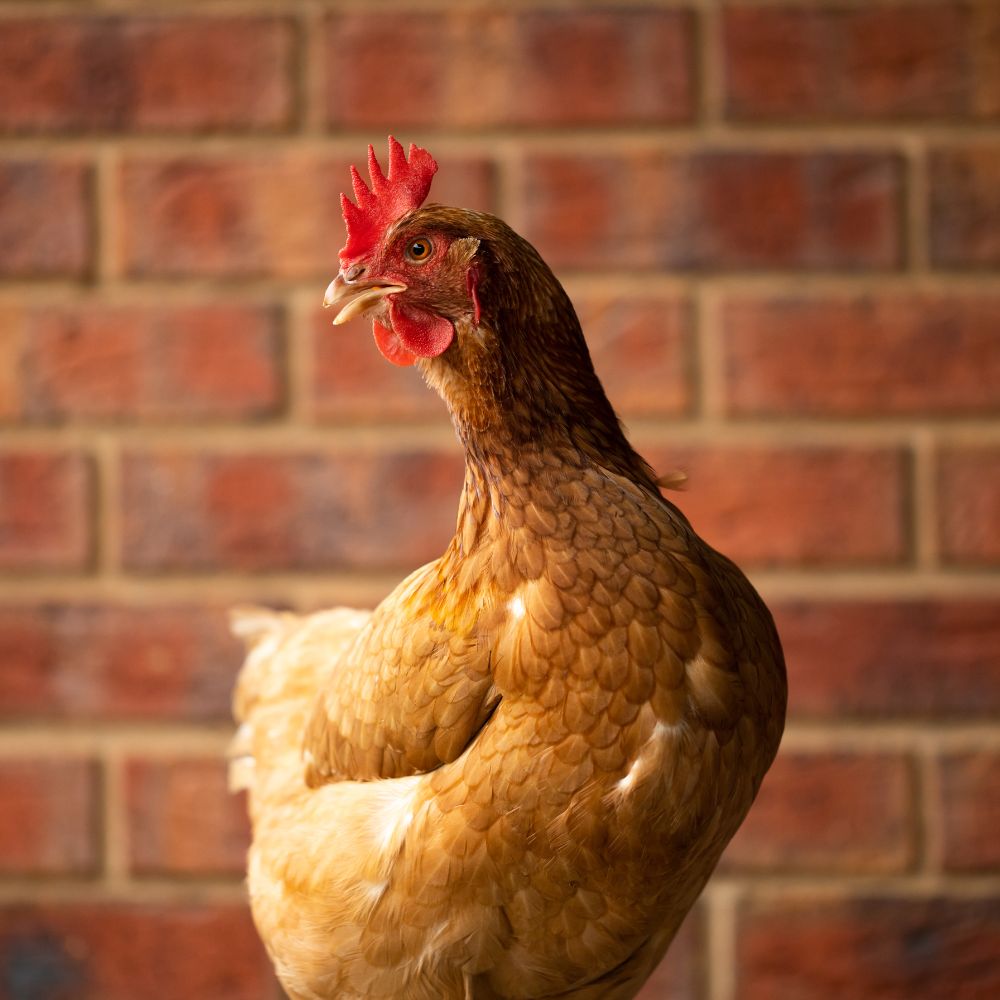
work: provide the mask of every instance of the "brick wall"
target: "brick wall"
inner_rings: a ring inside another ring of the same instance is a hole
[[[758,804],[645,998],[706,1000],[1000,996],[1000,425],[1000,3],[921,0],[649,0],[476,6],[452,0],[0,1],[0,996],[14,1000],[264,1000],[277,994],[244,908],[240,876],[246,832],[241,803],[225,796],[220,756],[229,732],[227,700],[240,652],[225,630],[223,609],[245,599],[302,607],[373,601],[447,539],[460,480],[460,460],[440,401],[378,356],[363,323],[333,330],[318,306],[343,236],[337,201],[348,163],[389,132],[427,144],[442,162],[435,197],[500,213],[535,242],[576,298],[609,394],[660,471],[686,466],[692,481],[681,502],[705,537],[745,565],[775,610],[788,655],[792,700],[787,738]]]

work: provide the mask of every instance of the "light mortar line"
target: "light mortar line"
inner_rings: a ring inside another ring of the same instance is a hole
[[[96,278],[101,285],[118,279],[122,258],[120,242],[118,175],[120,162],[118,150],[111,143],[101,142],[95,158],[96,185],[94,214],[96,228]]]
[[[907,258],[908,270],[919,274],[928,272],[930,267],[929,196],[929,183],[927,169],[927,145],[923,137],[913,135],[906,142],[905,154],[908,167],[904,193],[904,212],[907,240]]]
[[[717,875],[713,880],[717,885],[744,890],[747,899],[756,902],[796,902],[800,897],[815,905],[867,897],[886,897],[921,901],[940,895],[966,900],[993,899],[1000,891],[1000,876],[988,873],[978,873],[963,877],[919,873],[895,876],[877,875],[869,876],[830,870],[829,874],[759,873],[752,875]]]
[[[95,447],[102,435],[111,436],[123,448],[147,452],[180,451],[194,454],[216,451],[222,453],[271,451],[295,455],[315,451],[332,454],[368,453],[389,454],[398,451],[424,451],[462,454],[443,406],[439,418],[411,424],[374,421],[354,424],[335,422],[292,427],[286,423],[236,424],[187,424],[167,423],[116,427],[107,423],[4,427],[3,451],[87,449]],[[1000,443],[1000,425],[995,421],[922,421],[918,423],[899,420],[808,421],[752,419],[707,423],[695,417],[656,419],[634,417],[626,411],[622,414],[628,426],[630,438],[639,450],[666,441],[677,447],[810,448],[908,449],[917,428],[933,432],[950,445],[991,446]]]
[[[24,878],[0,879],[0,903],[104,903],[221,904],[246,905],[246,890],[241,881],[234,877],[231,881],[208,877],[197,880],[181,879],[177,881],[139,879],[119,882],[114,884],[89,881],[58,880],[49,878],[34,880]]]
[[[54,601],[85,604],[107,602],[135,608],[156,607],[166,603],[182,606],[209,604],[214,607],[246,602],[282,607],[315,608],[317,604],[332,601],[368,608],[388,593],[409,569],[401,568],[396,574],[380,573],[351,575],[342,573],[312,574],[277,573],[265,576],[226,573],[198,576],[182,575],[149,577],[120,574],[103,578],[81,577],[0,577],[0,602],[9,607],[25,603]]]
[[[768,600],[791,600],[798,599],[859,601],[936,599],[996,599],[1000,592],[1000,573],[993,571],[974,573],[958,570],[927,572],[906,567],[895,570],[874,569],[869,572],[828,567],[825,571],[768,570],[754,571],[751,567],[747,574]]]
[[[913,506],[912,510],[916,563],[918,567],[926,571],[934,571],[940,565],[937,538],[936,455],[935,438],[932,432],[921,428],[915,432],[913,446]]]
[[[711,433],[714,439],[718,424],[725,420],[726,401],[725,396],[724,351],[722,343],[720,298],[710,286],[702,285],[696,289],[694,300],[697,333],[696,366],[698,377],[697,414],[703,422],[711,426]]]
[[[944,748],[925,747],[917,756],[917,778],[919,785],[919,800],[921,808],[919,828],[922,840],[922,872],[929,875],[937,874],[942,871],[944,852],[941,810],[943,805],[939,757]]]
[[[515,143],[525,154],[624,155],[654,151],[680,154],[715,151],[761,152],[774,151],[820,155],[848,152],[902,153],[917,126],[926,142],[994,145],[1000,136],[1000,123],[917,123],[907,120],[825,125],[796,122],[747,126],[723,121],[708,127],[695,123],[632,125],[505,127],[428,128],[404,126],[403,136],[431,147],[436,156],[466,156],[491,151],[500,142]],[[109,142],[121,156],[180,157],[208,160],[220,157],[246,158],[257,155],[281,154],[356,158],[372,140],[382,141],[383,126],[362,130],[340,129],[326,133],[267,132],[198,134],[193,132],[124,134],[101,132],[93,134],[15,135],[4,137],[5,156],[21,157],[91,153],[95,142]]]
[[[325,12],[320,4],[308,3],[301,8],[297,23],[298,38],[301,54],[298,77],[296,81],[299,126],[301,131],[307,134],[322,135],[325,127],[325,117],[324,113],[326,56],[324,21]]]
[[[110,769],[131,755],[163,759],[184,758],[223,757],[235,726],[229,722],[185,723],[168,721],[75,723],[71,721],[56,721],[23,721],[16,724],[0,725],[0,753],[5,758],[52,756],[55,746],[59,755],[100,758],[105,761]]]
[[[749,296],[779,296],[810,299],[872,295],[909,296],[915,293],[998,297],[996,272],[873,273],[768,271],[764,272],[696,272],[686,275],[670,272],[634,270],[577,271],[558,268],[557,275],[571,296],[583,300],[592,295],[625,294],[693,295],[703,286],[718,294]],[[145,305],[223,303],[267,306],[291,294],[312,295],[318,302],[331,275],[328,270],[314,276],[289,281],[256,277],[178,278],[111,280],[96,288],[76,283],[49,280],[29,281],[9,280],[0,285],[0,301],[18,304],[75,304],[83,302]]]
[[[105,747],[102,754],[104,782],[103,823],[104,845],[104,859],[103,882],[106,888],[112,891],[124,888],[129,880],[129,852],[124,765],[124,755],[120,747]],[[60,742],[65,737],[60,735]]]
[[[117,437],[110,433],[98,433],[95,438],[93,444],[97,476],[97,490],[95,518],[96,526],[96,570],[101,577],[111,577],[119,571],[121,555],[121,509],[120,498],[121,480],[120,457]]]
[[[294,293],[288,296],[284,312],[286,340],[286,357],[285,376],[288,395],[287,406],[287,419],[298,428],[315,426],[315,379],[312,323],[311,318],[319,297],[314,291]]]
[[[703,897],[707,903],[706,939],[704,951],[706,966],[706,1000],[734,1000],[736,985],[736,932],[737,910],[741,894],[739,886],[713,877],[707,886]]]
[[[781,753],[821,753],[839,751],[863,754],[875,751],[905,753],[933,757],[945,752],[1000,747],[1000,728],[992,719],[972,720],[966,718],[929,721],[923,716],[893,722],[880,719],[870,721],[824,720],[812,722],[790,721],[782,738]]]
[[[63,720],[24,721],[0,725],[0,754],[5,758],[52,756],[55,745],[60,755],[119,759],[132,755],[159,759],[223,757],[235,725],[227,721],[196,723],[170,721],[94,722],[77,723]],[[790,721],[783,737],[781,754],[812,754],[843,753],[862,755],[877,753],[907,754],[932,760],[944,754],[1000,749],[1000,729],[994,720],[957,719],[951,722],[916,717],[895,722],[835,720],[809,722]]]
[[[167,602],[183,606],[208,602],[214,606],[246,601],[274,606],[313,607],[332,600],[367,608],[390,591],[413,566],[401,566],[394,571],[353,574],[341,571],[291,570],[248,575],[224,569],[198,574],[180,571],[157,575],[131,574],[121,571],[102,577],[60,574],[0,574],[0,604],[9,606],[54,600],[72,603],[107,602],[139,607]],[[825,602],[940,600],[1000,600],[1000,573],[988,570],[980,572],[954,570],[929,573],[911,570],[875,568],[865,571],[832,567],[807,571],[746,568],[753,583],[768,601],[803,600]]]
[[[714,0],[701,0],[697,5],[697,17],[695,29],[695,63],[694,67],[695,83],[698,88],[697,101],[697,123],[709,136],[725,127],[725,77],[723,63],[724,54],[722,12]]]

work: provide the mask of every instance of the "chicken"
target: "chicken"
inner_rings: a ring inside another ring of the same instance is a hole
[[[356,204],[342,198],[348,238],[326,297],[338,324],[362,312],[373,316],[376,346],[391,363],[416,366],[445,402],[467,456],[455,536],[439,559],[415,571],[372,612],[338,609],[304,616],[245,609],[234,622],[251,647],[236,690],[235,780],[248,786],[253,833],[247,879],[256,924],[292,1000],[339,998],[632,998],[658,962],[750,806],[780,743],[787,685],[778,636],[767,608],[737,567],[702,541],[676,507],[662,497],[653,471],[630,445],[596,377],[573,306],[534,248],[496,217],[424,203],[437,165],[426,151],[391,139],[387,176],[369,146],[370,189],[352,169]]]

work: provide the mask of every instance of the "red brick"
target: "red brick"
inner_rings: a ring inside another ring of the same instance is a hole
[[[77,452],[40,452],[24,450],[0,453],[0,571],[84,570],[90,565],[93,544],[92,504],[93,472],[89,458]]]
[[[896,156],[872,152],[762,152],[706,150],[687,155],[651,150],[629,154],[539,154],[526,157],[520,228],[551,265],[558,268],[619,268],[851,270],[898,267],[901,258],[900,227],[901,164]]]
[[[704,995],[703,955],[705,932],[705,915],[697,904],[683,922],[666,955],[636,996],[635,1000],[700,1000]]]
[[[908,533],[904,515],[904,456],[896,450],[864,447],[850,449],[830,446],[796,447],[733,445],[647,448],[639,441],[639,449],[662,475],[678,469],[688,473],[687,491],[671,497],[706,541],[742,565],[802,567],[858,566],[901,563],[908,550]]]
[[[94,762],[73,758],[16,758],[0,760],[0,800],[5,805],[0,812],[0,873],[24,875],[89,875],[98,869],[100,855],[99,832],[100,789],[98,768]]]
[[[979,718],[1000,715],[1000,601],[989,599],[856,600],[771,602],[786,658],[789,675],[789,711],[791,718],[871,719],[909,717]]]
[[[313,373],[312,394],[313,414],[321,420],[341,421],[410,419],[443,422],[446,412],[443,402],[414,369],[395,366],[385,360],[374,344],[371,321],[363,318],[339,327],[331,326],[332,313],[318,306],[311,319],[309,334]]]
[[[178,451],[152,454],[133,452],[126,456],[123,473],[124,563],[131,569],[147,572],[196,571],[231,569],[250,571],[411,568],[440,554],[453,532],[464,467],[458,454],[415,451],[402,453],[188,453]]]
[[[57,162],[32,159],[0,159],[0,276],[11,278],[85,277],[90,272],[92,264],[93,227],[89,202],[93,181],[90,169],[79,163],[64,161]]]
[[[730,8],[724,12],[723,37],[726,80],[725,97],[728,114],[735,119],[852,120],[938,118],[996,118],[1000,113],[997,70],[988,55],[1000,45],[1000,18],[984,4],[933,3],[914,7],[897,4],[874,9]]]
[[[688,11],[627,10],[603,11],[558,10],[507,12],[493,9],[461,10],[457,8],[444,12],[398,12],[389,20],[377,11],[331,15],[327,28],[327,117],[335,127],[446,127],[655,124],[691,121],[695,111],[693,18]]]
[[[979,900],[862,898],[851,900],[791,899],[755,903],[742,907],[738,917],[736,958],[737,1000],[831,1000],[848,996],[855,1000],[911,1000],[918,997],[962,1000],[1000,995],[1000,965],[995,961],[1000,945],[1000,903],[994,899]]]
[[[67,903],[28,904],[6,903],[0,910],[0,981],[14,990],[9,996],[67,1000],[172,1000],[179,997],[219,1000],[264,1000],[275,992],[270,965],[245,906],[202,901],[196,904]]]
[[[1000,561],[1000,446],[946,448],[939,457],[937,505],[942,556],[946,562],[971,566],[996,566]]]
[[[742,415],[805,415],[851,417],[861,416],[982,415],[1000,412],[1000,380],[991,375],[1000,371],[1000,296],[886,294],[847,298],[803,297],[758,298],[736,297],[726,303],[722,313],[727,401],[730,411]]]
[[[949,871],[966,872],[985,870],[1000,871],[1000,838],[997,833],[1000,828],[1000,755],[994,750],[947,754],[940,760],[941,794],[937,807],[937,817],[942,829],[944,867]]]
[[[127,159],[121,173],[123,268],[131,276],[260,277],[329,280],[338,270],[337,253],[345,238],[339,199],[341,190],[349,190],[349,161],[295,151],[281,154],[176,158],[138,157]],[[491,208],[493,195],[492,169],[486,161],[442,158],[433,196],[434,200],[484,210]],[[366,151],[361,148],[354,159],[363,164]]]
[[[103,605],[17,605],[0,607],[0,719],[48,718],[78,720],[228,720],[232,685],[242,660],[242,645],[229,635],[224,607],[135,607]]]
[[[573,297],[588,343],[596,370],[615,409],[624,417],[661,417],[680,416],[690,412],[694,402],[694,318],[691,303],[681,298],[624,295],[602,297],[589,294],[583,297]]]
[[[274,128],[290,125],[293,113],[292,59],[294,38],[291,23],[275,18],[172,18],[72,17],[5,20],[0,38],[0,129],[17,132],[162,130]]]
[[[74,418],[197,420],[224,417],[251,418],[275,414],[283,403],[283,341],[278,310],[251,306],[106,306],[81,302],[73,306],[24,308],[14,331],[13,356],[20,376],[17,401],[9,409],[26,421],[47,421]]]
[[[759,797],[723,857],[723,866],[727,871],[758,872],[786,871],[853,874],[892,874],[908,870],[915,858],[914,828],[915,824],[913,772],[910,759],[898,754],[850,754],[782,751],[765,778]]]
[[[939,148],[931,152],[929,163],[930,193],[930,250],[933,263],[943,267],[995,267],[1000,265],[1000,145],[993,143],[974,147]]]
[[[244,797],[228,793],[225,760],[212,758],[177,758],[167,760],[133,759],[127,762],[126,783],[129,830],[130,868],[137,875],[206,875],[221,874],[242,875],[245,870],[249,831]]]

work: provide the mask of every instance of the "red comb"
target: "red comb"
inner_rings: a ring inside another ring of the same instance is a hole
[[[382,236],[389,226],[404,215],[420,206],[428,194],[437,163],[426,150],[411,143],[408,160],[400,143],[389,135],[389,166],[387,175],[383,175],[372,146],[368,146],[368,165],[371,182],[370,190],[355,167],[351,166],[352,184],[357,204],[352,203],[346,195],[341,194],[341,204],[348,235],[347,242],[339,254],[341,260],[346,261],[368,252]]]

